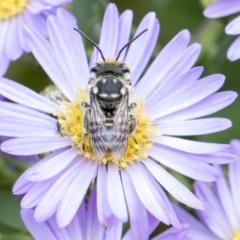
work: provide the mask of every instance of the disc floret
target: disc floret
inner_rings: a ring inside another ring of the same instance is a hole
[[[236,232],[231,240],[240,240],[240,230],[239,228],[237,232]]]
[[[16,16],[24,11],[29,1],[30,0],[1,0],[0,3],[0,20],[7,20],[15,16]]]

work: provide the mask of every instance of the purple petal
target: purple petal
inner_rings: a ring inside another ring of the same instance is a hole
[[[200,154],[206,154],[213,153],[227,149],[230,146],[227,144],[222,144],[208,143],[195,141],[184,139],[167,136],[159,136],[161,137],[156,137],[152,140],[156,143],[170,147],[179,150],[189,153]]]
[[[102,24],[100,41],[99,46],[100,48],[103,52],[104,57],[107,59],[111,59],[116,57],[115,55],[117,47],[118,42],[118,38],[119,30],[118,32],[119,22],[119,17],[118,10],[115,4],[109,4],[105,12],[104,17]],[[99,53],[97,51],[96,57],[97,57],[93,63],[97,62],[102,61],[102,59]]]
[[[44,161],[44,159],[38,163],[38,164],[31,167],[27,170],[26,176],[27,180],[32,181],[42,181],[51,178],[59,173],[67,167],[74,159],[79,154],[79,150],[75,148],[70,148],[51,158],[50,159],[49,157],[47,161]]]
[[[165,135],[182,136],[190,136],[207,134],[222,131],[231,127],[233,123],[229,120],[225,118],[203,118],[201,119],[200,119],[185,121],[170,123],[164,123],[160,125],[161,131],[161,133]]]
[[[211,75],[200,80],[196,82],[192,82],[185,85],[180,88],[175,92],[160,102],[153,105],[153,107],[148,110],[152,117],[157,118],[162,117],[177,111],[181,110],[201,101],[202,100],[210,95],[216,91],[223,85],[225,77],[224,76],[219,74],[214,74],[216,75]],[[181,101],[178,100],[181,99]]]
[[[240,195],[239,187],[240,177],[240,160],[237,160],[236,162],[229,164],[229,179],[231,190],[232,197],[234,202],[236,211],[238,216],[239,221],[240,223],[240,207],[239,203]],[[239,140],[232,140],[230,144],[231,144],[231,148],[235,151],[233,152],[237,153],[239,157],[240,155],[240,144]]]
[[[16,137],[56,137],[60,136],[60,135],[57,130],[57,125],[53,126],[53,124],[51,123],[42,123],[30,122],[26,120],[23,120],[15,118],[15,119],[11,117],[0,117],[0,136]]]
[[[97,183],[97,208],[98,218],[103,227],[107,230],[111,228],[112,223],[112,219],[111,218],[112,214],[109,207],[107,200],[107,185],[106,187],[107,177],[106,167],[104,164],[100,164],[98,168]]]
[[[185,136],[202,135],[217,132],[222,131],[231,127],[232,125],[231,121],[227,119],[221,118],[202,118],[204,119],[200,119],[169,123],[164,123],[160,125],[161,133],[165,135],[181,136]]]
[[[180,86],[184,85],[181,83],[183,79],[179,78],[180,77],[188,71],[190,70],[193,65],[196,61],[200,53],[201,48],[199,44],[192,44],[192,45],[186,48],[177,58],[172,60],[168,65],[170,66],[166,67],[165,74],[166,74],[160,83],[159,82],[151,93],[147,97],[149,103],[153,104],[160,101],[165,98],[170,94],[168,93],[173,93],[179,90]],[[186,80],[187,81],[183,83],[186,85],[192,81]]]
[[[199,161],[194,160],[194,162],[191,157],[190,157],[182,152],[169,148],[164,147],[159,145],[159,146],[151,148],[149,151],[149,156],[155,160],[176,171],[193,179],[206,182],[209,182],[217,180],[221,175],[215,168],[209,165]]]
[[[240,36],[238,37],[237,37],[233,43],[231,45],[228,50],[227,55],[228,59],[232,61],[238,60],[240,57]]]
[[[18,104],[0,101],[0,116],[4,116],[9,117],[28,120],[30,122],[37,122],[42,124],[46,124],[50,126],[56,126],[57,124],[57,120],[54,118],[50,116],[32,109],[22,106]]]
[[[1,144],[1,150],[10,154],[17,155],[21,155],[25,156],[27,155],[31,155],[48,152],[56,150],[65,147],[70,146],[72,143],[70,139],[65,137],[33,137],[29,138],[17,138],[8,140]]]
[[[76,215],[73,219],[72,221],[67,227],[69,234],[69,236],[70,240],[85,240],[86,238],[86,227],[87,223],[86,214],[86,207],[84,202],[83,201]]]
[[[149,97],[150,101],[148,101],[147,106],[151,106],[151,103],[162,100],[163,99],[168,96],[169,93],[174,92],[183,85],[193,82],[199,79],[203,71],[203,67],[196,67],[189,70],[188,70],[192,65],[188,67],[187,66],[189,65],[185,64],[184,63],[184,67],[180,67],[178,72],[176,72],[174,76],[170,76],[170,72],[172,75],[173,71],[171,69],[164,78],[163,80],[162,87],[158,86],[157,85],[155,89],[153,89],[154,96],[153,98],[151,94]],[[188,57],[187,56],[184,51],[183,55],[184,57]],[[184,60],[180,60],[181,64]],[[158,94],[156,90],[156,89],[157,88],[158,90]],[[176,69],[176,67],[173,68]]]
[[[19,22],[19,20],[22,16],[19,15],[15,17],[10,19],[8,25],[9,23],[9,29],[6,41],[6,55],[7,55],[9,59],[13,61],[17,59],[22,55],[23,51],[22,47],[21,46],[19,35],[19,27],[20,29],[22,28],[21,23],[21,19]]]
[[[146,15],[140,23],[134,36],[135,36],[145,29],[149,30],[145,33],[131,45],[128,51],[125,59],[125,63],[130,67],[131,71],[131,81],[134,86],[139,77],[142,73],[151,56],[157,40],[159,32],[159,24],[155,16],[155,13],[151,12]]]
[[[147,71],[138,83],[136,87],[136,97],[140,97],[144,98],[154,89],[156,85],[166,77],[169,72],[165,69],[169,70],[169,64],[182,53],[189,43],[190,39],[190,35],[188,31],[187,30],[183,30],[177,35],[165,46],[151,65]],[[145,84],[149,82],[150,81],[148,80],[151,80],[151,84]],[[159,69],[162,69],[160,73]]]
[[[6,55],[5,48],[7,39],[6,39],[8,34],[9,28],[9,22],[7,21],[1,21],[0,24],[1,37],[0,40],[0,63],[1,61],[0,68],[0,76],[3,76],[6,72],[10,62],[7,56]]]
[[[89,71],[88,64],[84,47],[83,42],[81,36],[72,28],[77,28],[76,22],[72,23],[71,19],[67,21],[69,13],[63,9],[58,9],[57,13],[57,17],[53,16],[53,15],[48,18],[48,30],[52,45],[57,57],[58,57],[58,61],[61,65],[62,69],[66,72],[66,75],[68,75],[70,80],[69,83],[73,85],[73,89],[75,87],[77,93],[77,86],[81,86],[84,90],[86,88],[89,77]]]
[[[70,184],[59,205],[56,217],[57,217],[57,222],[59,227],[64,227],[68,225],[71,221],[76,213],[92,180],[96,173],[97,169],[97,164],[93,161],[91,161],[85,160],[81,167],[82,168],[78,171],[78,175],[74,178],[74,181]],[[80,188],[78,187],[81,186]]]
[[[33,28],[37,29],[38,32],[44,35],[48,34],[47,33],[47,27],[46,20],[46,16],[43,15],[45,14],[38,14],[34,15],[27,11],[25,13],[24,11],[23,17],[22,15],[24,23],[22,25],[21,33],[23,38],[23,29],[24,25],[32,26]],[[26,40],[25,43],[26,45]],[[22,40],[21,41],[22,43]]]
[[[52,6],[44,4],[42,1],[30,1],[26,6],[29,11],[34,14],[38,13],[44,10],[49,10],[53,7]]]
[[[56,180],[56,178],[52,178],[52,179],[45,181],[35,183],[33,187],[29,190],[28,191],[22,199],[21,203],[21,207],[24,208],[33,208],[39,204],[43,197],[45,193],[46,193]]]
[[[34,219],[33,214],[33,210],[31,209],[21,209],[21,216],[28,230],[34,238],[36,240],[57,240],[53,233],[50,229],[46,222],[42,223],[37,223]]]
[[[162,198],[156,190],[153,183],[152,184],[152,179],[154,182],[154,179],[149,178],[149,174],[147,169],[142,169],[140,165],[142,164],[136,162],[135,164],[130,166],[128,170],[128,171],[131,176],[131,177],[133,184],[138,196],[144,205],[150,213],[158,219],[162,221],[166,224],[170,224],[170,220],[168,214],[168,209],[164,209],[162,205]]]
[[[52,216],[57,210],[60,202],[63,197],[66,193],[69,188],[69,187],[75,180],[75,179],[79,172],[82,166],[83,162],[84,161],[77,161],[77,159],[70,169],[60,176],[51,187],[44,195],[42,199],[36,208],[35,211],[34,217],[37,222],[41,222],[46,220]]]
[[[173,196],[179,201],[193,208],[202,209],[204,209],[203,205],[200,201],[200,200],[196,198],[194,194],[191,192],[183,185],[176,179],[159,165],[154,162],[154,161],[147,159],[141,162],[143,162],[143,163],[162,186]]]
[[[28,11],[24,11],[26,12],[23,12],[21,16],[23,16],[19,19],[21,20],[22,27],[23,28],[19,29],[19,36],[21,45],[25,52],[29,53],[30,51],[29,47],[24,36],[23,32],[24,28],[23,30],[25,24],[28,24],[28,20],[29,18],[32,19],[32,14]],[[31,25],[33,25],[35,24],[31,22]]]
[[[179,218],[182,223],[187,223],[190,227],[188,234],[186,239],[191,240],[198,240],[202,239],[207,240],[219,240],[219,238],[210,231],[204,224],[199,221],[189,213],[178,205],[177,204],[173,204],[174,209],[177,214]]]
[[[51,217],[48,221],[47,220],[49,228],[53,231],[57,239],[72,240],[69,235],[67,228],[59,228],[57,225],[55,218],[55,216]]]
[[[215,2],[205,9],[204,14],[206,17],[211,18],[217,18],[227,16],[236,13],[240,11],[240,4],[238,0],[220,0],[216,2]]]
[[[106,240],[113,240],[111,239],[121,240],[122,238],[121,239],[122,234],[123,224],[118,218],[114,217],[113,220],[113,227],[108,231],[106,231]]]
[[[121,15],[119,21],[119,27],[118,42],[116,52],[115,54],[117,55],[124,45],[129,41],[129,37],[131,32],[132,22],[133,16],[133,12],[130,10],[125,10]],[[121,54],[120,59],[125,59],[125,55],[127,50],[126,48]]]
[[[120,175],[120,173],[118,169],[115,165],[110,163],[109,165],[108,163],[107,182],[107,197],[109,206],[113,214],[123,222],[126,222],[128,219],[127,209],[121,180]]]
[[[167,122],[172,122],[185,120],[192,119],[205,116],[211,114],[220,110],[231,104],[236,98],[237,97],[237,93],[230,91],[226,91],[224,92],[218,92],[213,94],[199,102],[189,107],[179,111],[160,118],[155,121],[156,124]]]
[[[32,108],[51,114],[55,112],[59,107],[56,103],[53,102],[31,90],[16,82],[2,78],[0,81],[0,94],[1,94],[7,98],[18,103],[26,106]]]
[[[88,205],[87,218],[87,226],[86,231],[87,235],[86,239],[105,239],[105,233],[104,228],[103,228],[98,220],[97,213],[96,193],[96,189],[94,188],[91,192],[89,199]]]
[[[45,71],[51,79],[56,85],[65,95],[69,100],[72,100],[76,89],[72,89],[72,85],[67,83],[69,82],[67,81],[68,77],[63,70],[62,72],[57,59],[54,52],[52,47],[45,37],[37,32],[36,30],[29,26],[24,28],[24,33],[27,43],[38,62],[39,62]]]
[[[226,26],[225,31],[227,34],[231,35],[235,35],[240,34],[240,16],[238,17],[233,20]]]
[[[26,170],[18,179],[15,183],[13,187],[13,194],[17,195],[21,195],[29,191],[35,184],[35,183],[27,181],[25,177]]]
[[[227,220],[226,222],[226,216],[219,201],[212,191],[206,184],[198,182],[196,182],[195,185],[195,190],[196,194],[199,198],[204,204],[205,207],[205,211],[197,211],[197,213],[200,218],[208,227],[208,228],[220,238],[226,239],[230,239],[232,235],[230,224]]]
[[[196,159],[197,161],[201,161],[206,163],[217,164],[227,164],[235,161],[239,159],[230,149],[227,149],[222,151],[209,154],[201,154],[196,155],[195,153],[194,157],[192,154],[189,154],[189,157],[193,158],[191,159]],[[186,154],[188,153],[183,153]]]
[[[149,235],[151,235],[151,234],[156,228],[159,224],[160,223],[158,219],[155,218],[152,214],[148,212],[149,229]]]
[[[70,0],[40,0],[43,2],[49,5],[56,6],[66,4],[72,1]]]
[[[132,181],[127,171],[123,170],[121,171],[122,175],[123,186],[129,214],[130,222],[130,229],[131,235],[133,240],[144,240],[148,238],[148,231],[149,233],[148,226],[148,215],[146,210],[144,206],[140,200],[136,192],[132,183]]]
[[[232,231],[235,232],[238,230],[239,226],[239,222],[236,209],[233,201],[229,186],[224,176],[222,169],[217,165],[215,165],[215,169],[216,168],[222,173],[223,177],[221,178],[217,181],[213,183],[213,188],[214,186],[215,193],[218,198],[226,215],[226,220],[224,221],[228,221],[230,224]]]

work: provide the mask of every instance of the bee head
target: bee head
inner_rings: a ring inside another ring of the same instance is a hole
[[[89,84],[90,90],[93,94],[97,95],[97,99],[107,102],[118,101],[123,97],[121,96],[128,94],[131,90],[130,75],[130,71],[126,64],[120,62],[112,61],[105,61],[107,62],[98,63],[93,66],[91,70],[90,80]]]

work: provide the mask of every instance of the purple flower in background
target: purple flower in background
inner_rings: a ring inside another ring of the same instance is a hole
[[[236,0],[218,0],[205,9],[204,14],[206,17],[216,19],[214,18],[219,18],[231,15],[240,12],[240,1]],[[234,42],[233,42],[228,50],[227,55],[228,59],[232,61],[238,60],[240,57],[240,36],[238,36]],[[233,20],[226,26],[225,31],[228,35],[240,35],[240,16],[239,16]]]
[[[71,222],[67,227],[63,228],[59,228],[56,222],[55,217],[52,217],[46,221],[41,223],[37,223],[34,219],[34,211],[31,209],[21,209],[21,215],[23,220],[27,228],[34,238],[36,240],[104,240],[132,240],[131,233],[131,229],[128,230],[122,238],[122,229],[123,225],[122,222],[115,218],[113,221],[112,227],[106,231],[102,226],[98,220],[96,204],[96,189],[92,189],[90,196],[89,201],[86,209],[86,205],[84,201],[81,204],[79,209],[77,213]],[[153,238],[150,240],[180,240],[184,238],[188,231],[188,226],[184,223],[181,230],[174,228],[173,227]],[[148,237],[159,224],[159,221],[150,214],[148,214],[149,224],[149,228],[147,234]]]
[[[55,214],[57,223],[61,227],[67,226],[75,216],[90,185],[96,185],[97,197],[97,212],[100,223],[108,230],[112,217],[116,217],[123,222],[130,220],[132,239],[148,239],[148,211],[161,222],[182,228],[163,189],[164,188],[178,200],[192,208],[203,209],[203,205],[199,199],[169,173],[164,167],[170,168],[196,180],[208,182],[217,180],[221,175],[210,163],[221,164],[236,161],[236,156],[228,150],[229,144],[204,143],[179,138],[178,136],[187,136],[207,134],[224,130],[231,126],[231,121],[221,118],[206,118],[196,119],[213,113],[231,104],[238,94],[230,91],[215,93],[224,84],[224,76],[217,74],[199,79],[203,71],[202,67],[192,68],[199,55],[200,47],[197,43],[189,45],[190,35],[187,30],[183,30],[166,45],[145,73],[143,73],[155,46],[159,31],[159,23],[154,13],[148,13],[143,19],[137,29],[136,34],[147,28],[149,30],[133,43],[128,50],[122,53],[121,58],[130,68],[132,84],[136,89],[129,102],[137,102],[137,109],[134,113],[137,122],[135,131],[128,136],[128,143],[123,159],[117,160],[108,156],[101,159],[95,159],[89,139],[85,134],[83,125],[85,110],[81,104],[88,101],[87,85],[90,77],[90,67],[101,59],[98,52],[94,50],[89,64],[88,64],[81,36],[72,29],[76,26],[66,10],[58,9],[56,16],[48,17],[48,31],[49,41],[32,27],[26,27],[26,37],[29,47],[43,68],[65,96],[67,100],[56,103],[11,80],[0,79],[0,94],[19,104],[11,103],[1,103],[0,110],[0,135],[15,137],[1,144],[2,151],[17,155],[29,155],[50,152],[52,153],[25,171],[16,183],[13,189],[14,194],[25,194],[21,203],[22,208],[35,208],[34,217],[37,222],[43,222]],[[115,58],[122,47],[128,42],[132,23],[132,11],[128,10],[119,15],[115,4],[110,4],[105,12],[99,46],[103,51],[105,58]]]
[[[19,58],[23,53],[23,51],[29,52],[29,48],[25,41],[23,36],[22,29],[25,24],[29,24],[39,32],[43,34],[47,34],[46,25],[46,17],[54,8],[68,3],[72,0],[58,0],[56,1],[50,0],[2,0],[0,2],[0,36],[1,34],[0,43],[0,76],[3,76],[6,72],[10,62],[15,60]]]
[[[200,221],[195,218],[178,206],[174,207],[181,221],[187,223],[190,227],[186,239],[189,240],[197,240],[201,239],[208,240],[236,240],[240,239],[240,189],[239,185],[240,181],[240,160],[238,160],[228,165],[228,182],[225,177],[224,177],[213,183],[213,188],[210,188],[207,184],[196,182],[195,188],[195,192],[199,199],[204,203],[205,211],[196,211]],[[231,147],[236,154],[240,157],[240,140],[233,140],[231,143]]]

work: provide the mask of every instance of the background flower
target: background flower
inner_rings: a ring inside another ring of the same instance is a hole
[[[203,202],[205,207],[205,211],[198,211],[196,212],[200,220],[200,222],[184,210],[179,207],[180,206],[175,205],[175,209],[178,214],[180,221],[187,222],[190,226],[186,239],[193,240],[203,239],[210,240],[228,240],[230,239],[235,240],[239,239],[240,235],[240,209],[239,205],[240,193],[239,185],[240,179],[240,161],[238,160],[228,165],[228,182],[225,177],[223,177],[217,181],[213,183],[213,189],[212,189],[204,183],[196,182],[195,186],[195,190],[196,194]],[[231,147],[239,157],[240,155],[240,140],[233,140],[231,143]],[[225,174],[222,172],[223,176]]]
[[[46,16],[55,11],[56,7],[64,5],[72,1],[70,0],[60,0],[56,1],[46,0],[21,0],[17,1],[9,0],[1,0],[0,5],[0,33],[1,37],[0,44],[0,76],[3,76],[6,72],[8,68],[10,61],[13,61],[17,59],[22,55],[24,51],[29,52],[29,48],[25,41],[22,33],[22,29],[25,24],[30,24],[39,32],[46,35]]]
[[[200,52],[200,47],[197,43],[189,46],[190,36],[188,30],[183,30],[166,45],[145,73],[141,76],[152,53],[158,37],[159,25],[154,13],[148,13],[141,22],[135,34],[148,27],[148,32],[136,41],[121,57],[130,67],[132,84],[136,86],[134,98],[140,97],[146,100],[146,110],[149,117],[156,119],[153,125],[158,126],[162,135],[149,139],[155,144],[147,152],[149,157],[141,157],[137,161],[127,162],[127,168],[121,168],[110,162],[107,169],[104,164],[99,164],[80,155],[78,147],[71,147],[75,143],[70,136],[62,136],[57,129],[57,120],[50,116],[61,110],[61,106],[12,81],[4,79],[0,80],[0,94],[22,105],[7,103],[2,107],[3,115],[0,134],[17,138],[3,142],[1,146],[2,150],[12,154],[21,155],[27,155],[48,152],[53,152],[41,161],[26,170],[16,183],[13,190],[15,194],[25,194],[21,204],[22,208],[32,208],[36,207],[34,217],[39,222],[47,220],[56,212],[57,223],[61,227],[67,226],[71,222],[79,207],[90,184],[97,178],[97,190],[98,196],[97,203],[99,222],[108,229],[111,213],[123,222],[130,220],[133,235],[136,240],[140,234],[144,240],[148,224],[146,216],[148,211],[164,223],[180,228],[181,226],[161,185],[177,199],[192,208],[203,209],[203,205],[190,191],[163,168],[160,163],[191,178],[201,181],[214,181],[221,176],[217,170],[208,163],[220,164],[235,161],[237,157],[228,150],[229,145],[221,144],[207,143],[177,138],[180,136],[202,135],[219,131],[229,128],[231,124],[230,120],[219,118],[211,118],[195,119],[215,112],[232,103],[236,97],[236,93],[230,91],[215,93],[223,84],[224,76],[216,74],[200,79],[203,67],[192,68]],[[26,36],[29,47],[36,58],[53,81],[71,102],[78,97],[77,86],[86,89],[89,76],[89,68],[81,39],[73,29],[74,23],[71,16],[63,9],[59,9],[56,15],[48,17],[48,33],[51,44],[40,34],[31,27],[26,27]],[[106,58],[114,57],[119,50],[128,40],[131,27],[132,12],[128,10],[119,15],[115,5],[110,4],[105,12],[99,45]],[[90,62],[90,66],[101,59],[99,54],[94,50]]]
[[[204,15],[209,18],[219,18],[231,15],[232,14],[240,12],[240,2],[235,0],[218,0],[206,8],[204,12]],[[240,36],[238,36],[234,42],[233,42],[228,50],[227,55],[228,59],[232,61],[238,60],[240,57]],[[240,22],[240,16],[233,20],[226,26],[225,31],[227,34],[232,35],[239,35],[240,33],[240,26],[239,28]]]

